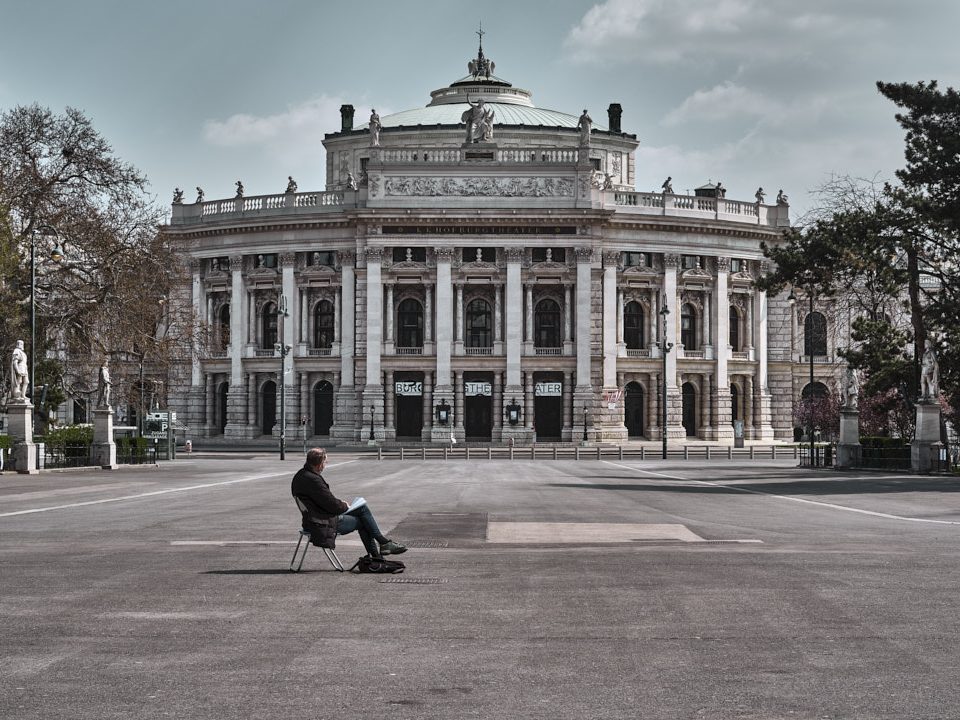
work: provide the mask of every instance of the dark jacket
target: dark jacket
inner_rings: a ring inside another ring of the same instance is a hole
[[[291,490],[293,496],[300,501],[306,509],[301,509],[303,523],[303,527],[311,533],[311,541],[315,546],[334,548],[337,528],[338,516],[347,510],[348,504],[333,495],[323,477],[305,465],[295,475],[292,481]]]

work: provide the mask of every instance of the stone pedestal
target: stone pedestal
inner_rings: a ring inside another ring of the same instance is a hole
[[[116,448],[113,435],[113,410],[109,406],[105,408],[98,408],[93,411],[94,423],[93,450],[94,462],[100,465],[102,469],[117,469]]]
[[[837,457],[834,466],[840,469],[858,467],[861,461],[861,446],[859,442],[859,413],[858,409],[842,408],[840,419],[840,437],[837,449]]]
[[[940,404],[929,402],[921,402],[916,405],[917,414],[915,439],[911,444],[911,467],[914,472],[925,473],[930,471],[932,464],[932,455],[935,446],[939,447],[940,435]]]
[[[10,403],[7,408],[8,422],[8,432],[13,442],[13,457],[15,466],[18,473],[27,474],[37,474],[37,445],[33,442],[32,431],[33,413],[34,407],[30,402],[25,401],[18,403]]]

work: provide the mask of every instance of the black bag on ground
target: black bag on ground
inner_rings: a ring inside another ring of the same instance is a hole
[[[402,573],[405,568],[405,564],[400,561],[375,558],[367,555],[360,558],[350,569],[352,572],[355,568],[358,573],[380,573],[395,574]]]

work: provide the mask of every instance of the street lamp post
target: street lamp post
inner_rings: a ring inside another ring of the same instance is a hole
[[[661,411],[662,459],[666,460],[668,450],[667,445],[668,441],[667,434],[667,356],[674,344],[667,342],[667,318],[670,313],[665,301],[660,313],[662,320],[662,330],[660,347],[662,356]]]
[[[371,412],[370,425],[369,438],[370,442],[375,440],[374,422],[374,415],[375,409],[374,405],[371,405]]]
[[[29,397],[36,408],[35,373],[37,352],[36,343],[36,235],[54,236],[54,247],[50,253],[50,258],[58,263],[63,256],[59,246],[59,234],[51,225],[40,225],[30,233],[30,256],[31,278],[30,315],[31,340],[30,349],[30,380]]]
[[[585,444],[588,440],[587,427],[588,409],[585,404],[584,409],[584,419],[583,428],[584,426],[583,435],[583,441]]]

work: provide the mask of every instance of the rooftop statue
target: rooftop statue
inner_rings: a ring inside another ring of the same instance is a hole
[[[778,205],[788,205],[788,196],[784,193],[782,189],[779,189],[777,196],[776,201]]]
[[[675,194],[672,186],[672,177],[668,176],[662,185],[662,194]]]
[[[589,146],[592,127],[592,119],[589,115],[587,109],[584,109],[582,114],[578,120],[578,126],[580,133],[580,146]]]
[[[175,188],[173,195],[173,204],[182,204],[184,192],[180,188]]]
[[[236,197],[241,199],[244,195],[244,186],[240,180],[235,182],[236,188]]]
[[[24,350],[24,344],[22,340],[18,340],[12,354],[11,361],[11,392],[13,401],[26,402],[26,395],[29,382],[27,356]]]
[[[493,140],[493,126],[495,115],[493,109],[487,108],[482,98],[476,103],[471,103],[468,96],[467,102],[470,107],[462,115],[460,120],[466,124],[466,143],[489,142]]]
[[[382,126],[380,118],[375,109],[372,109],[369,122],[370,140],[370,146],[380,146],[380,133]]]
[[[762,187],[759,187],[755,195],[756,202],[758,205],[764,203],[765,193]]]
[[[204,198],[204,193],[203,189],[199,186],[196,187],[197,194],[197,198],[195,202],[199,203],[203,202]]]
[[[293,176],[288,176],[288,182],[285,193],[296,193],[298,188],[296,181],[291,177]]]

